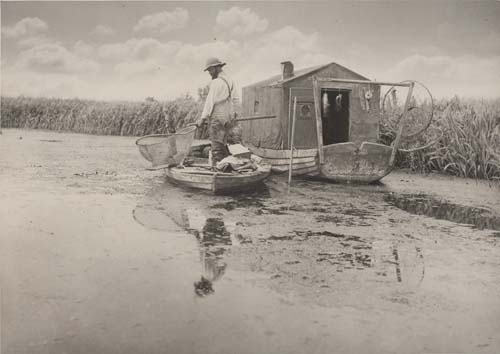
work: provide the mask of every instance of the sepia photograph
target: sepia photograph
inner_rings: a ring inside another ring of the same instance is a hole
[[[1,34],[0,109],[0,354],[500,354],[500,1],[430,0],[300,1],[0,1]]]

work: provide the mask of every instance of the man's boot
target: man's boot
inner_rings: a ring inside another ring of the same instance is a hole
[[[212,168],[215,169],[216,164],[222,160],[229,155],[228,149],[227,148],[225,144],[220,142],[214,141],[212,141],[212,151],[211,149],[212,155]]]

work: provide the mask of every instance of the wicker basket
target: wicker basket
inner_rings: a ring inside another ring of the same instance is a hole
[[[181,163],[189,153],[196,131],[196,126],[190,126],[185,128],[184,128],[173,134],[161,134],[149,135],[139,138],[136,143],[142,156],[152,163],[152,169],[159,169],[177,165]]]

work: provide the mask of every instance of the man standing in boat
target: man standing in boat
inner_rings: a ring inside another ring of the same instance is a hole
[[[216,58],[208,58],[204,71],[208,71],[212,79],[201,116],[196,125],[199,127],[206,123],[208,124],[209,137],[211,141],[212,163],[213,168],[220,161],[229,155],[226,145],[229,134],[235,125],[235,112],[233,104],[234,96],[234,86],[233,82],[222,69],[225,63]]]

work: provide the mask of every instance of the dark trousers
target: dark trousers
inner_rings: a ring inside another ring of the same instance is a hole
[[[213,167],[217,163],[229,155],[229,152],[226,145],[229,132],[233,126],[232,122],[217,120],[219,119],[214,119],[210,122],[209,131],[209,136],[211,141],[212,163]]]
[[[214,166],[223,159],[229,155],[229,152],[227,148],[225,143],[220,143],[222,142],[212,140],[211,143],[212,161],[212,165]]]

